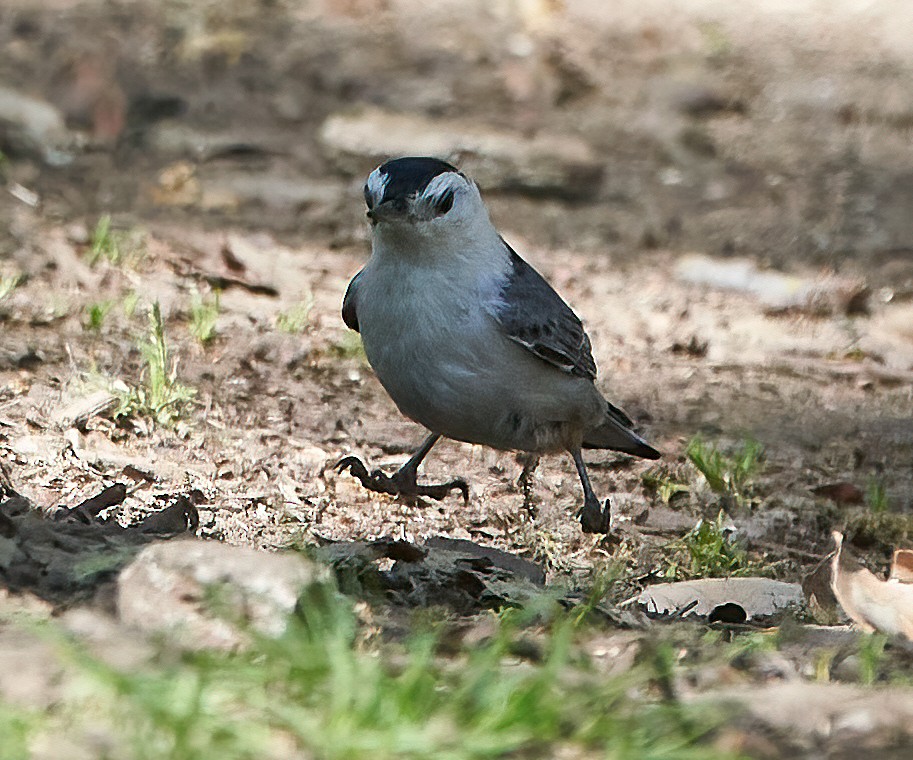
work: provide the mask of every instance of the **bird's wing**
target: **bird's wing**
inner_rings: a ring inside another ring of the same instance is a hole
[[[521,258],[506,242],[502,241],[510,254],[510,271],[493,314],[507,336],[543,360],[567,373],[595,380],[597,371],[591,351],[591,344],[579,318],[537,271]]]
[[[358,280],[362,273],[361,271],[353,277],[348,286],[343,300],[342,311],[343,320],[348,327],[354,331],[359,332],[359,328],[356,307]]]

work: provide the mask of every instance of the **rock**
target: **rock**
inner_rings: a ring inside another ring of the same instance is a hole
[[[725,705],[727,710],[737,707],[742,715],[738,722],[756,727],[761,724],[765,733],[788,737],[791,751],[776,755],[780,757],[907,757],[913,730],[913,694],[909,689],[864,687],[830,683],[809,683],[798,681],[720,690],[698,696],[695,700],[704,705]],[[889,755],[877,754],[881,750],[906,748],[907,752]],[[812,746],[819,752],[807,753]]]
[[[39,434],[27,434],[16,437],[10,441],[10,449],[18,456],[34,460],[41,460],[50,461],[61,448],[61,437]]]
[[[533,138],[523,138],[512,132],[504,132],[450,120],[443,122],[412,115],[390,113],[377,109],[368,109],[355,114],[336,114],[329,117],[321,127],[320,138],[328,156],[342,171],[360,176],[388,158],[403,155],[425,155],[457,159],[461,169],[487,189],[499,189],[529,195],[576,199],[588,198],[598,193],[603,174],[603,164],[589,144],[568,135],[540,134]]]
[[[185,124],[167,121],[156,125],[149,130],[145,142],[149,149],[164,157],[204,162],[219,158],[238,156],[249,157],[266,156],[276,151],[272,146],[261,143],[247,132],[237,134],[197,130]]]
[[[737,578],[701,579],[692,581],[658,584],[647,587],[637,598],[637,603],[647,614],[663,617],[698,617],[713,621],[735,623],[747,622],[762,623],[772,623],[783,618],[787,612],[797,609],[803,604],[804,596],[800,585],[764,578],[741,577]]]
[[[291,459],[294,463],[299,477],[311,477],[318,476],[327,466],[330,462],[330,457],[328,453],[319,447],[307,444],[303,444],[300,448],[293,449],[290,453]]]
[[[136,636],[133,631],[129,631],[112,616],[95,606],[78,606],[67,610],[56,618],[62,629],[79,641],[80,646],[85,647],[91,655],[98,658],[108,665],[123,671],[134,671],[147,663],[154,655],[154,645],[152,640]]]
[[[41,709],[60,700],[64,690],[61,684],[63,666],[53,644],[48,638],[38,636],[25,626],[3,625],[0,629],[0,700],[5,704],[15,704],[20,707]]]
[[[685,254],[676,263],[675,272],[677,279],[686,283],[748,293],[756,297],[767,310],[775,312],[789,310],[803,311],[818,315],[832,315],[857,314],[866,312],[868,291],[863,282],[855,278],[832,276],[804,278],[772,270],[761,270],[749,259],[722,259],[699,254]]]
[[[0,510],[0,548],[2,545],[2,539],[8,539],[14,537],[17,531],[16,526],[10,517]],[[2,557],[3,551],[1,547],[0,550],[0,557]]]
[[[74,138],[65,126],[63,115],[51,104],[9,88],[0,87],[0,147],[12,155],[36,156],[49,165],[58,166],[68,164],[72,159],[70,151],[74,143]]]
[[[52,415],[53,420],[61,427],[65,428],[75,425],[83,427],[90,418],[104,414],[113,408],[119,399],[107,390],[98,390],[85,397],[73,400],[65,406],[54,411]]]
[[[27,757],[33,760],[90,760],[101,757],[128,757],[132,755],[128,735],[116,729],[116,722],[98,712],[108,699],[99,693],[86,661],[93,656],[112,667],[126,671],[135,671],[147,663],[153,648],[148,642],[138,640],[113,624],[97,610],[78,608],[65,614],[60,628],[50,618],[50,610],[43,610],[29,600],[13,611],[12,623],[0,623],[0,699],[5,714],[25,713],[29,730],[18,744],[15,730],[4,732],[0,752],[1,757]],[[47,715],[62,707],[70,717],[65,721],[41,720],[30,716]],[[10,611],[0,590],[0,615]],[[65,632],[79,641],[62,644]],[[27,741],[28,751],[17,751]],[[84,654],[82,648],[88,642],[89,654]]]
[[[440,549],[463,554],[468,558],[481,559],[490,563],[493,567],[510,572],[517,576],[525,579],[538,586],[544,586],[546,579],[545,571],[541,566],[534,562],[494,547],[480,545],[465,539],[456,539],[444,537],[431,537],[426,541],[425,546],[431,549]]]
[[[225,173],[202,180],[202,194],[201,203],[206,209],[231,208],[247,203],[261,203],[265,208],[296,211],[314,205],[334,206],[344,192],[339,184],[311,180],[304,177],[279,177],[274,174],[253,174],[249,172],[238,172],[231,174]]]
[[[339,542],[323,547],[320,552],[336,570],[343,586],[354,577],[374,588],[383,588],[390,599],[408,606],[446,606],[461,614],[473,614],[483,609],[496,609],[506,606],[524,606],[541,597],[544,572],[532,562],[497,549],[481,546],[470,541],[433,537],[423,545],[385,539],[370,543],[354,542]],[[379,559],[393,560],[390,570],[380,570],[376,564]]]
[[[13,538],[9,537],[0,536],[0,571],[4,571],[15,562],[21,560],[23,556],[17,542]],[[8,518],[3,519],[8,520]]]
[[[873,321],[873,329],[905,343],[913,346],[913,303],[902,303],[896,305],[892,304],[883,309]]]
[[[284,631],[287,617],[293,610],[302,592],[308,587],[325,580],[328,576],[326,571],[300,554],[262,552],[251,548],[206,541],[188,540],[152,544],[141,551],[130,565],[122,571],[117,581],[117,611],[122,622],[146,633],[163,633],[174,637],[180,646],[230,648],[243,644],[244,636],[235,621],[239,620],[263,635],[279,635]]]

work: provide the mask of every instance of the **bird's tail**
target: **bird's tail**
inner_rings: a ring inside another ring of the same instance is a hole
[[[622,410],[606,402],[606,416],[599,425],[586,431],[583,443],[583,448],[609,449],[648,459],[658,459],[662,454],[651,446],[633,430],[634,424]]]

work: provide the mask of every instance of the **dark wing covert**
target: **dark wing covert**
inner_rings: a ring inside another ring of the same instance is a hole
[[[356,304],[357,284],[361,271],[353,277],[348,286],[344,298],[342,308],[342,314],[343,320],[348,327],[354,331],[359,332],[359,326],[357,317]]]
[[[567,373],[595,380],[597,371],[589,339],[579,318],[538,272],[525,261],[502,239],[510,255],[511,271],[501,293],[501,299],[495,311],[495,316],[509,338],[521,345],[546,362]]]

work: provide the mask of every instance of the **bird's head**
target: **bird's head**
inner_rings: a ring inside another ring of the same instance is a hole
[[[477,185],[451,164],[438,159],[427,157],[404,157],[387,161],[370,174],[364,188],[367,212],[376,238],[395,240],[403,244],[412,241],[438,242],[466,238],[491,225]]]

